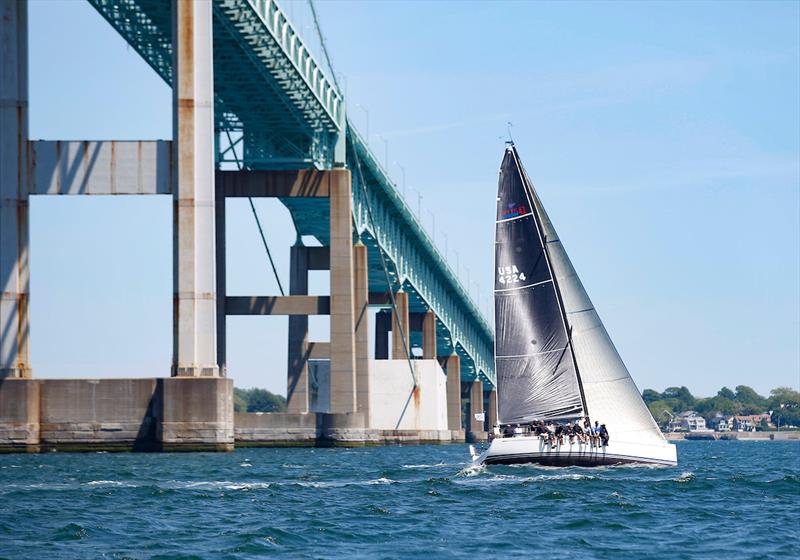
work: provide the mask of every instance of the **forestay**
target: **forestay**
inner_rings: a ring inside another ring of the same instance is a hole
[[[534,211],[533,192],[528,188],[514,147],[510,146],[505,153],[500,172],[497,202],[495,263],[495,319],[496,341],[495,355],[498,384],[498,420],[502,423],[526,423],[532,420],[574,417],[584,414],[576,366],[570,346],[570,336],[544,244],[545,240],[541,226]]]

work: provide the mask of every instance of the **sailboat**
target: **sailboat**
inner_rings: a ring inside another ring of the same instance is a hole
[[[520,160],[516,147],[510,142],[506,147],[500,170],[497,200],[495,252],[495,369],[497,376],[497,426],[489,448],[479,455],[472,449],[474,464],[536,463],[555,466],[592,466],[635,463],[675,466],[677,462],[676,446],[667,442],[649,411],[588,296]],[[545,428],[586,423],[587,417],[591,426],[604,425],[609,438],[590,437],[556,438],[545,433]]]

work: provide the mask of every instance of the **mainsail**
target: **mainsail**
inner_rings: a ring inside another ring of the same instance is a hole
[[[510,146],[505,153],[500,172],[497,202],[495,263],[495,359],[498,384],[498,420],[502,423],[525,423],[535,419],[567,418],[583,415],[584,407],[569,331],[554,275],[545,247],[546,238],[535,210],[532,190],[528,185],[514,146]]]

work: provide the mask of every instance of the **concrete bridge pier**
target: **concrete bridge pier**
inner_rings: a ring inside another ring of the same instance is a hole
[[[476,414],[484,413],[484,401],[483,382],[479,379],[468,384],[469,390],[469,411],[467,441],[485,441],[487,438],[487,434],[484,428],[485,420],[480,420],[476,419]]]
[[[330,203],[330,377],[331,384],[330,395],[330,413],[350,413],[357,411],[356,398],[356,345],[354,307],[354,255],[352,229],[352,181],[350,171],[336,170],[331,172],[329,199]]]
[[[447,404],[448,426],[454,441],[465,441],[465,431],[462,418],[461,395],[461,381],[460,358],[456,352],[446,358],[446,371],[447,375],[446,382]]]
[[[288,346],[287,411],[291,413],[304,413],[309,411],[308,370],[308,315],[290,315],[288,319]],[[308,248],[302,245],[302,241],[298,240],[296,244],[290,249],[290,268],[289,295],[308,295]]]
[[[497,393],[495,389],[491,389],[487,391],[487,406],[488,408],[486,412],[486,430],[490,432],[497,423]]]
[[[212,5],[205,1],[174,2],[172,11],[174,87],[173,140],[156,142],[82,141],[33,141],[28,140],[27,1],[0,0],[0,54],[0,267],[0,451],[51,449],[82,450],[231,450],[233,446],[232,380],[221,378],[218,364],[216,287],[215,209],[221,205],[215,200],[212,35]],[[171,378],[30,380],[28,298],[29,282],[28,195],[57,195],[104,194],[172,194],[174,202],[173,243],[174,318]]]
[[[173,159],[176,179],[173,194],[174,206],[173,273],[174,293],[173,376],[206,377],[219,375],[216,352],[216,284],[214,150],[212,8],[209,2],[173,2],[173,66],[175,70],[173,89]]]
[[[212,6],[208,1],[172,2],[173,69],[173,140],[172,144],[174,172],[173,272],[174,298],[172,379],[163,380],[162,390],[163,408],[156,437],[162,449],[198,449],[229,450],[233,448],[233,381],[220,378],[217,351],[217,278],[216,221],[220,216],[215,188],[214,104]],[[222,242],[224,251],[224,229]]]
[[[29,360],[29,213],[27,182],[28,106],[28,68],[27,3],[10,0],[3,0],[0,24],[0,119],[0,378],[31,378],[31,368]]]
[[[422,317],[422,328],[423,352],[422,359],[437,359],[438,354],[437,349],[436,318],[435,314],[432,310],[428,310]]]
[[[394,294],[396,309],[397,313],[391,313],[392,319],[391,325],[392,335],[392,359],[397,360],[406,360],[411,358],[410,351],[410,338],[409,307],[408,294],[401,290]]]
[[[354,308],[353,312],[355,325],[355,354],[356,376],[356,398],[357,412],[363,414],[365,418],[369,418],[370,371],[369,367],[369,289],[368,266],[368,247],[359,242],[353,248],[354,262],[353,260],[354,279],[353,302]]]

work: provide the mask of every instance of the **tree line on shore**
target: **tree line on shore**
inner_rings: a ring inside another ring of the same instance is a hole
[[[666,427],[670,419],[670,415],[677,415],[690,410],[695,411],[709,421],[718,414],[726,416],[759,414],[771,411],[773,423],[783,426],[793,425],[800,426],[800,393],[788,387],[780,387],[773,389],[768,397],[762,396],[749,386],[740,385],[733,389],[722,387],[714,397],[700,398],[694,397],[686,386],[670,387],[661,392],[646,388],[641,395],[659,426]],[[248,389],[234,388],[234,411],[239,412],[286,412],[286,399],[265,389],[255,388]]]
[[[280,395],[277,395],[265,389],[256,388],[246,389],[234,388],[234,412],[286,412],[286,398]]]
[[[669,423],[670,416],[689,411],[695,411],[708,421],[720,414],[724,416],[747,415],[767,413],[771,411],[773,423],[783,426],[793,425],[800,426],[800,393],[789,387],[780,387],[773,389],[768,397],[762,396],[749,386],[740,385],[733,389],[722,387],[714,397],[700,398],[694,397],[686,386],[670,387],[661,392],[650,389],[643,390],[642,396],[656,422],[663,428]]]

